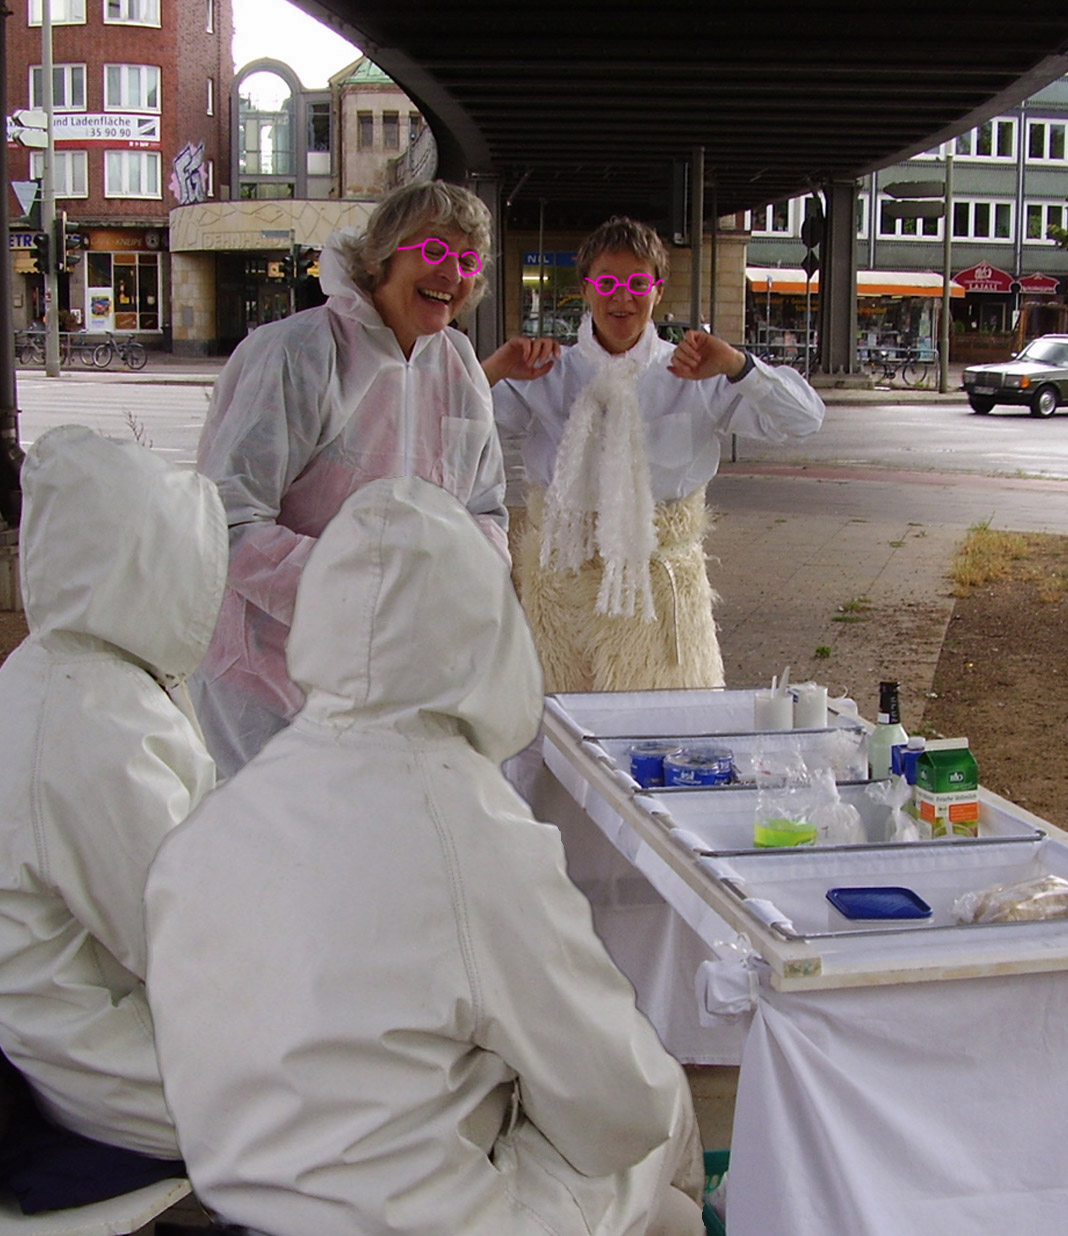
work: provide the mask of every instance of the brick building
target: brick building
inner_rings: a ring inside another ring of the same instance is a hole
[[[173,206],[229,198],[230,137],[228,99],[233,70],[231,47],[233,31],[231,0],[51,0],[55,204],[86,242],[82,260],[71,272],[60,276],[59,301],[63,324],[137,334],[148,343],[169,340],[170,265],[168,247],[169,212]],[[41,0],[13,0],[8,36],[8,113],[42,106]],[[44,305],[42,276],[34,272],[32,230],[12,226],[15,328],[40,319]],[[13,182],[36,180],[41,174],[44,154],[9,142],[9,175]]]

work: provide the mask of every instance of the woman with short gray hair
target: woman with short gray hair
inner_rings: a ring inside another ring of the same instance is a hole
[[[211,648],[191,687],[208,745],[224,777],[237,771],[300,709],[304,695],[286,673],[284,652],[299,576],[316,539],[347,497],[370,480],[414,475],[444,488],[465,505],[494,545],[507,557],[503,466],[487,381],[466,336],[450,326],[481,298],[491,242],[491,213],[477,197],[459,186],[435,181],[403,186],[378,203],[362,233],[349,228],[330,237],[320,259],[320,281],[327,303],[258,328],[237,348],[217,381],[198,453],[198,468],[218,483],[230,525],[230,566],[227,592]]]

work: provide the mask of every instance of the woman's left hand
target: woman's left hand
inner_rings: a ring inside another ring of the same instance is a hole
[[[504,379],[521,380],[530,380],[540,377],[549,372],[561,352],[558,341],[548,337],[532,337],[516,336],[507,341],[481,364],[491,386]]]
[[[674,375],[684,379],[699,380],[722,374],[732,378],[741,373],[746,361],[745,354],[721,339],[704,331],[689,330],[676,348],[668,368]]]

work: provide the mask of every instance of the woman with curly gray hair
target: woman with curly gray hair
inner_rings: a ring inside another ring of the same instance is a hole
[[[418,476],[447,490],[464,504],[502,554],[507,557],[504,473],[488,384],[467,337],[449,325],[481,299],[492,238],[490,212],[475,195],[458,186],[435,180],[404,186],[378,203],[362,233],[347,228],[330,237],[320,258],[320,279],[327,303],[257,329],[236,350],[217,381],[198,453],[198,469],[218,483],[231,527],[228,589],[210,650],[191,686],[205,736],[222,775],[231,775],[297,712],[304,697],[286,671],[285,647],[299,575],[318,536],[349,495],[373,478]]]

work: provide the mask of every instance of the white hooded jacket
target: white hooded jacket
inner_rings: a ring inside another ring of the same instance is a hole
[[[163,843],[148,881],[149,986],[166,1089],[198,1197],[227,1220],[281,1236],[532,1236],[642,1233],[655,1183],[670,1180],[693,1149],[677,1131],[693,1123],[685,1077],[635,1007],[633,993],[594,935],[588,904],[567,878],[558,830],[535,821],[497,768],[536,734],[542,705],[540,671],[506,565],[451,496],[417,479],[374,482],[349,499],[320,538],[301,580],[288,650],[291,673],[308,695],[300,715]]]
[[[142,896],[146,872],[160,840],[214,785],[214,767],[198,733],[160,685],[163,676],[185,676],[195,667],[208,644],[225,583],[227,544],[224,512],[213,483],[189,471],[179,471],[134,442],[111,442],[80,426],[64,426],[41,436],[28,452],[22,474],[24,504],[20,542],[21,582],[30,635],[0,668],[0,772],[4,809],[0,816],[0,1046],[31,1083],[45,1110],[61,1125],[100,1141],[168,1159],[178,1155],[173,1125],[164,1101],[144,987],[145,951]]]
[[[335,236],[322,253],[320,279],[328,303],[259,328],[242,342],[218,379],[198,453],[198,469],[218,483],[231,531],[231,564],[227,591],[213,643],[192,685],[205,736],[224,776],[233,773],[300,709],[303,694],[286,674],[285,647],[300,573],[317,538],[347,496],[366,482],[383,477],[418,476],[442,487],[464,504],[502,554],[507,554],[503,459],[494,424],[489,386],[467,338],[452,328],[418,338],[408,359],[368,297],[357,288],[346,271]]]

